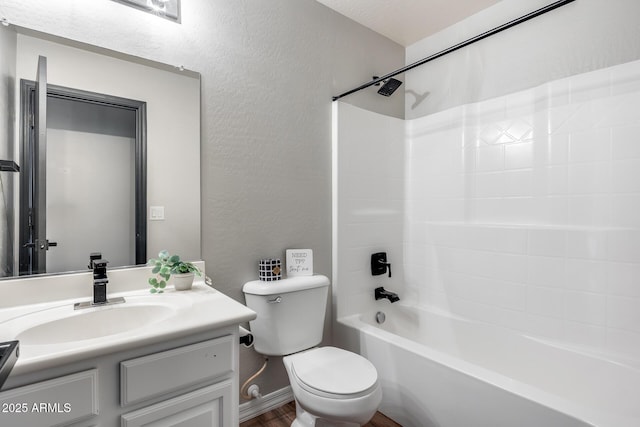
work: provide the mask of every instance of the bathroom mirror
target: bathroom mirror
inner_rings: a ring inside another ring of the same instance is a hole
[[[27,273],[24,262],[25,244],[46,248],[40,255],[48,260],[46,270],[31,269],[33,273],[46,274],[85,270],[91,252],[101,252],[111,268],[142,264],[164,249],[190,260],[200,259],[200,77],[198,73],[59,38],[22,28],[4,27],[0,31],[0,53],[3,59],[0,113],[0,161],[14,162],[20,170],[14,173],[8,168],[0,168],[0,187],[4,204],[0,211],[0,277],[13,277]],[[46,171],[41,187],[46,188],[46,236],[38,240],[20,237],[25,225],[36,222],[32,208],[22,201],[21,192],[39,192],[25,189],[25,181],[36,181],[24,140],[30,128],[34,134],[45,132]],[[36,79],[39,58],[45,58],[49,98],[46,102],[47,131],[38,131],[38,123],[26,109],[25,81],[29,83],[35,95]],[[99,109],[97,101],[106,100],[107,108]],[[78,94],[87,94],[88,98],[77,102]],[[140,181],[145,181],[144,191],[138,191]],[[114,110],[114,104],[124,105],[124,109]],[[136,138],[140,136],[145,140],[143,145]],[[59,93],[67,94],[61,102]]]

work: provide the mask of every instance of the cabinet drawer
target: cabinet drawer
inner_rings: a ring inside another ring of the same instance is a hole
[[[93,369],[88,371],[49,380],[5,391],[0,393],[0,426],[15,426],[44,427],[66,425],[98,414],[97,387],[97,370]]]
[[[185,426],[227,427],[232,425],[232,412],[234,408],[232,404],[232,394],[233,388],[231,379],[220,383],[205,387],[190,393],[126,414],[121,417],[121,427],[162,427]]]
[[[231,371],[233,367],[233,344],[232,335],[222,337],[122,362],[120,366],[121,382],[121,405],[123,406],[148,399],[211,380]]]

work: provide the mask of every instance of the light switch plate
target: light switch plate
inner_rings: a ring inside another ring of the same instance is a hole
[[[164,210],[164,206],[151,206],[150,209],[150,215],[149,219],[153,221],[162,220],[166,219],[165,218]]]

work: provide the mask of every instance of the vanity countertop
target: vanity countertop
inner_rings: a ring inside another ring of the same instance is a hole
[[[109,298],[121,296],[125,298],[126,303],[74,310],[74,303],[85,301],[87,297],[81,297],[0,308],[0,342],[20,339],[20,355],[12,371],[12,375],[28,373],[130,348],[148,345],[210,330],[242,323],[256,318],[255,312],[231,298],[199,281],[188,291],[176,291],[171,287],[161,294],[150,294],[147,288],[109,294]]]

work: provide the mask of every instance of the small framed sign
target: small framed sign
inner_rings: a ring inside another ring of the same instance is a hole
[[[286,270],[288,276],[308,276],[313,275],[313,251],[310,249],[288,249],[286,252]]]

